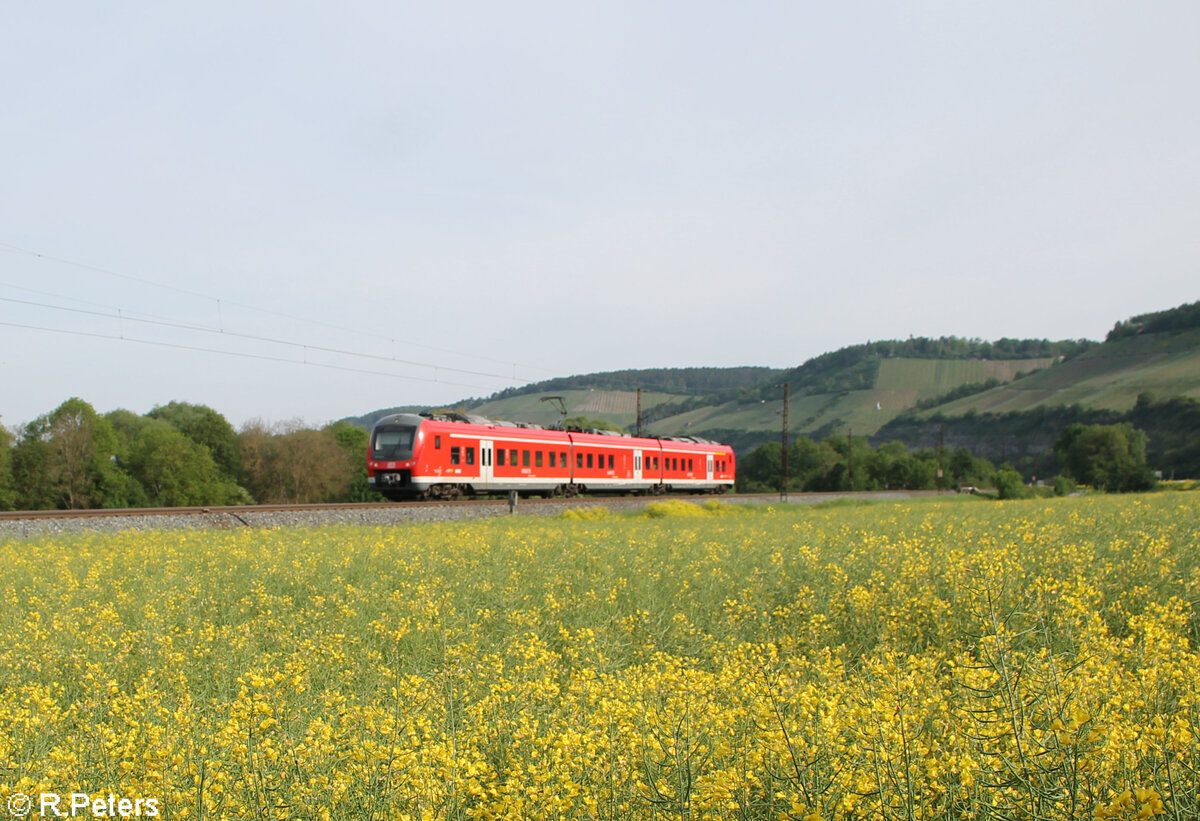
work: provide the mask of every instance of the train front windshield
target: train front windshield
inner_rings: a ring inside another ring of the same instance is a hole
[[[372,459],[379,461],[390,461],[409,460],[413,458],[413,448],[416,431],[416,426],[382,426],[375,429],[372,444]]]

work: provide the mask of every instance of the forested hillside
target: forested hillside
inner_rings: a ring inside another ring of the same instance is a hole
[[[1171,309],[1136,316],[1122,322],[1118,322],[1105,338],[1108,343],[1121,339],[1148,333],[1170,333],[1200,328],[1200,300]]]

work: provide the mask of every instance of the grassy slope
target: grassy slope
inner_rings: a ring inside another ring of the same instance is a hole
[[[520,395],[493,401],[487,401],[472,407],[471,411],[493,418],[549,425],[558,422],[561,416],[557,403],[540,401],[545,396],[562,396],[569,416],[586,416],[592,419],[604,420],[623,427],[635,424],[636,418],[637,394],[632,391],[579,390],[568,390],[537,394]],[[680,399],[669,394],[644,391],[642,397],[643,411],[647,410],[662,402]]]
[[[1002,412],[1027,410],[1044,405],[1079,405],[1125,411],[1133,407],[1139,394],[1146,391],[1154,392],[1161,398],[1181,395],[1200,399],[1200,329],[1173,334],[1154,334],[1106,343],[1077,358],[1003,386],[941,406],[935,410],[951,416],[962,414],[973,408],[980,412]]]
[[[855,435],[870,435],[901,412],[915,406],[918,401],[936,397],[965,384],[981,383],[991,378],[1010,380],[1018,374],[1049,366],[1050,359],[1006,360],[950,360],[897,358],[882,360],[875,388],[831,394],[813,394],[793,396],[790,409],[790,425],[795,434],[809,434],[821,431],[852,429]],[[666,418],[651,425],[649,430],[662,434],[684,432],[702,434],[710,430],[774,431],[781,427],[782,398],[776,400],[749,404],[732,402]]]

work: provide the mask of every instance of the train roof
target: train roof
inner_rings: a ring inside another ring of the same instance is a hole
[[[380,419],[376,424],[395,423],[411,423],[418,424],[422,420],[450,423],[466,424],[491,427],[555,431],[621,438],[633,438],[631,434],[620,431],[601,429],[585,429],[572,426],[560,427],[493,419],[479,415],[448,411],[446,412],[430,412],[393,414]],[[647,435],[640,438],[663,441],[715,446],[724,446],[723,443],[697,436],[661,436]]]

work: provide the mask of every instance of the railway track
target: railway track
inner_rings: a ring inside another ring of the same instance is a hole
[[[430,509],[445,509],[510,508],[506,498],[486,497],[471,499],[394,502],[389,501],[371,502],[274,505],[249,505],[106,509],[15,511],[0,511],[0,522],[139,518],[151,520],[160,517],[218,517],[225,516],[241,519],[276,514],[319,515],[323,513],[369,512],[373,511],[396,512]],[[671,494],[659,496],[583,496],[566,499],[521,498],[517,503],[515,512],[586,506],[639,507],[647,503],[671,499],[698,502],[714,499],[729,503],[773,503],[781,501],[779,494],[734,494],[715,496],[691,494]],[[938,491],[868,491],[864,492],[790,493],[786,501],[793,504],[815,504],[843,498],[895,500],[938,494]]]
[[[485,506],[509,506],[508,499],[495,497],[468,499],[394,502],[390,501],[342,503],[247,505],[111,509],[48,510],[22,511],[0,511],[0,521],[93,519],[102,518],[226,515],[249,515],[283,513],[318,513],[324,511],[350,511],[395,510],[430,508],[467,508]],[[691,494],[647,497],[591,496],[546,499],[521,497],[517,508],[553,506],[568,507],[634,501],[641,503],[666,499],[694,500],[708,498]],[[727,501],[745,501],[769,499],[774,497],[751,494],[729,494],[720,498]]]

